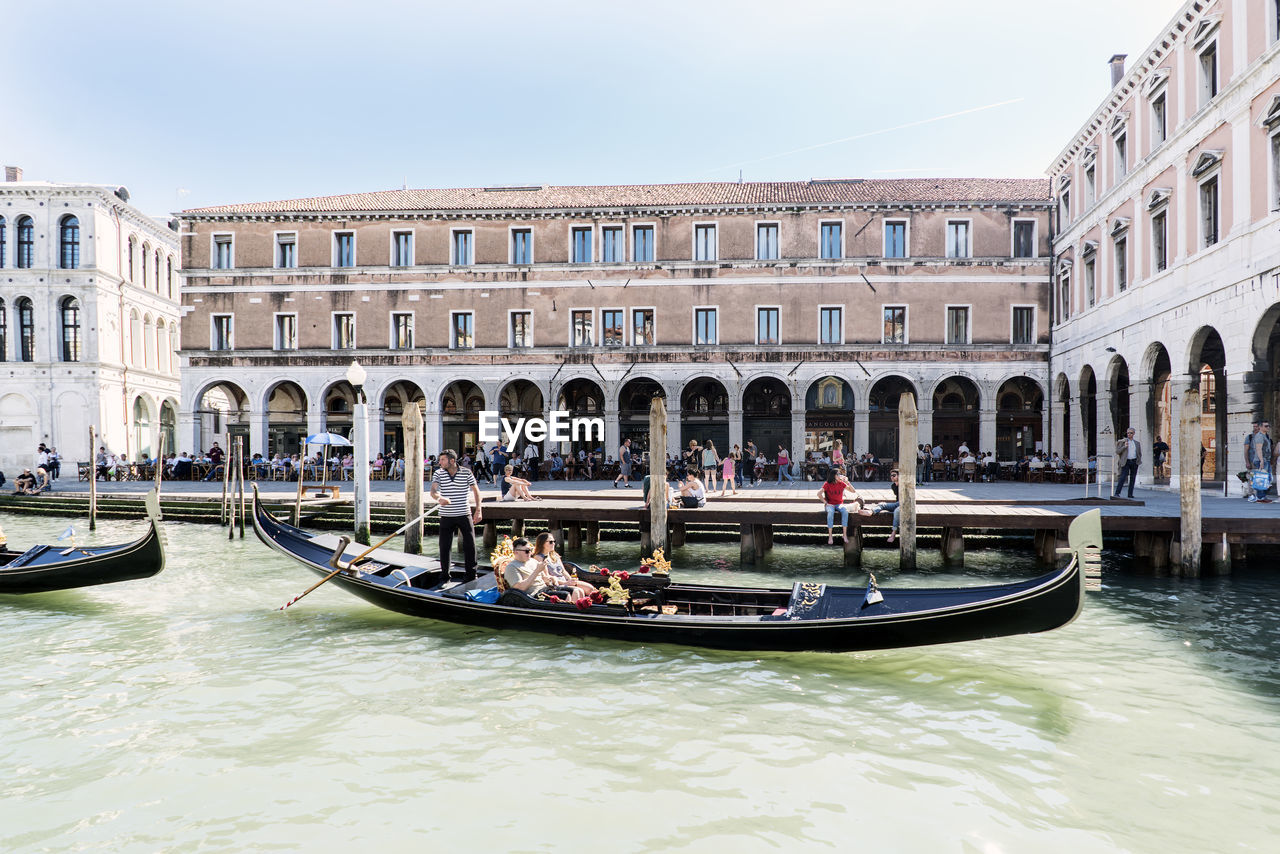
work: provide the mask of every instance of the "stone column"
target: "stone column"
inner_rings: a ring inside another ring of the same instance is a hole
[[[923,443],[928,442],[931,448],[934,442],[933,427],[933,411],[931,407],[918,409],[918,435],[919,439],[918,443]]]
[[[306,435],[312,435],[325,431],[325,421],[324,412],[318,401],[309,401],[306,417]],[[305,440],[306,436],[301,437]]]
[[[1099,488],[1113,489],[1116,472],[1114,462],[1114,448],[1117,437],[1113,424],[1111,405],[1111,395],[1109,391],[1099,390],[1095,399],[1096,426],[1097,430],[1096,447]]]
[[[970,449],[976,451],[980,450],[984,452],[988,451],[995,452],[997,431],[996,412],[995,408],[982,408],[979,413],[979,448]]]
[[[621,443],[620,428],[620,417],[617,408],[607,409],[605,411],[605,438],[604,447],[606,456],[615,456]]]
[[[744,438],[743,411],[739,409],[729,411],[729,447],[725,449],[726,454],[732,450],[732,446],[736,444],[741,448],[744,444]]]
[[[443,434],[442,412],[435,404],[424,406],[424,438],[423,449],[424,457],[428,455],[437,455],[442,450]]]
[[[805,413],[803,409],[797,411],[793,409],[791,417],[791,459],[793,464],[802,463],[805,459]],[[766,451],[766,457],[770,453]]]
[[[201,430],[201,423],[199,417],[192,411],[180,411],[177,416],[176,435],[176,441],[179,447],[173,450],[176,454],[185,451],[194,452],[200,448]],[[91,448],[90,452],[96,455],[96,448]]]
[[[369,478],[370,472],[369,449],[369,420],[367,403],[359,402],[354,405],[353,444],[354,521],[354,540],[366,546],[370,543],[370,513]]]
[[[676,407],[667,409],[667,451],[675,461],[679,459],[682,450],[681,441],[681,420],[682,414],[680,408]],[[668,402],[674,398],[668,397]]]
[[[260,453],[269,458],[269,435],[268,416],[267,412],[250,411],[248,416],[249,424],[249,438],[250,448],[248,449],[250,458],[254,452]]]
[[[866,453],[869,449],[869,412],[865,409],[857,409],[854,414],[853,451],[860,455]]]

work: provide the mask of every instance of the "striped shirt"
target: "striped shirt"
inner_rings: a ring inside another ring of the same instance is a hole
[[[472,471],[468,468],[459,466],[456,475],[451,477],[445,469],[441,468],[434,472],[432,482],[437,488],[439,495],[449,500],[449,505],[441,507],[440,516],[466,516],[471,514],[469,503],[471,487],[477,484]]]

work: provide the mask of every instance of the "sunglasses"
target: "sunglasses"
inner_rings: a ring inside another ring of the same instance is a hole
[[[513,553],[517,553],[521,552],[530,553],[530,548],[517,548],[513,549]]]

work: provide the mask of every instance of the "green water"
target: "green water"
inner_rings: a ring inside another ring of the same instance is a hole
[[[1071,626],[1049,634],[905,651],[862,654],[744,654],[522,634],[501,635],[391,615],[327,587],[282,614],[274,610],[315,578],[252,539],[228,543],[221,528],[168,524],[169,567],[155,579],[87,590],[0,599],[0,713],[6,725],[0,748],[0,850],[7,852],[415,851],[647,851],[1174,852],[1273,851],[1280,826],[1280,576],[1256,570],[1204,582],[1146,579],[1108,569],[1106,588]],[[838,549],[800,547],[775,550],[765,568],[736,571],[736,545],[689,546],[674,555],[678,577],[786,585],[796,578],[862,582],[866,576],[840,568]],[[1022,554],[972,551],[963,576],[929,566],[912,578],[894,577],[889,551],[869,551],[868,562],[886,584],[980,583],[1032,574]],[[11,543],[49,541],[66,520],[0,516]],[[142,533],[142,524],[109,522],[96,540],[121,541]],[[580,556],[622,568],[630,556],[620,543]]]

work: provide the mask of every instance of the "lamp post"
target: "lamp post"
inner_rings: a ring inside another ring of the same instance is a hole
[[[346,372],[346,379],[354,390],[355,400],[353,411],[353,435],[354,535],[355,541],[366,546],[370,543],[369,461],[368,442],[368,408],[364,388],[367,372],[358,362],[353,360]]]

